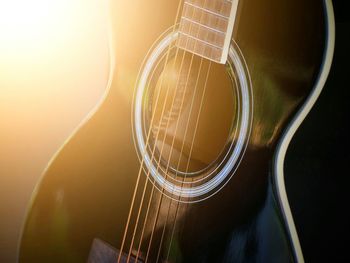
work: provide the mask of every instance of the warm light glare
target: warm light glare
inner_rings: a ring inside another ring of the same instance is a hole
[[[17,48],[25,43],[28,46],[39,45],[51,37],[53,33],[57,34],[61,34],[64,29],[68,26],[67,13],[71,8],[70,6],[76,1],[62,0],[0,0],[0,48]]]
[[[104,39],[100,35],[104,36],[108,34],[107,30],[106,1],[96,0],[0,0],[0,73],[0,85],[2,95],[6,89],[21,89],[30,89],[31,93],[40,92],[37,85],[21,85],[17,80],[28,84],[28,78],[32,79],[36,76],[40,76],[51,75],[57,72],[57,68],[63,68],[67,69],[75,63],[66,64],[70,61],[64,58],[72,58],[84,65],[86,60],[91,61],[91,56],[86,56],[87,49],[90,48],[93,43],[96,48],[100,47],[99,42],[105,44]],[[89,46],[85,42],[90,41]]]
[[[109,28],[107,0],[0,0],[0,216],[0,247],[6,248],[0,262],[16,262],[17,248],[21,229],[24,224],[25,212],[28,208],[30,197],[49,160],[102,97],[106,90],[109,73],[110,58],[109,45]]]
[[[38,30],[49,27],[51,23],[54,19],[56,11],[54,7],[54,3],[59,3],[60,1],[55,2],[51,1],[41,0],[34,0],[30,1],[26,0],[4,0],[0,2],[0,18],[1,32],[7,34],[11,35],[15,35],[18,33],[33,33]]]

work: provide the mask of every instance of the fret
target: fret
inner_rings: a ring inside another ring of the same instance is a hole
[[[180,32],[178,33],[189,38],[191,38],[196,41],[201,42],[206,45],[208,45],[214,48],[221,49],[223,48],[221,47],[209,42],[193,36],[194,35],[187,34],[183,32]]]
[[[221,15],[225,17],[229,18],[232,2],[225,0],[206,0],[208,1],[202,0],[188,0],[184,3],[190,4]]]
[[[215,12],[209,9],[207,9],[203,7],[199,6],[186,2],[185,1],[185,5],[188,5],[203,12],[208,13],[212,15],[220,17],[226,20],[228,20],[229,17],[227,16],[225,16],[217,12]]]
[[[204,13],[201,11],[191,6],[186,6],[185,4],[182,17],[184,17],[191,20],[204,25],[211,28],[219,30],[226,33],[228,25],[228,19],[225,19],[214,15],[210,13]]]
[[[210,44],[216,45],[222,48],[224,44],[226,33],[221,32],[223,31],[214,30],[209,27],[203,25],[199,23],[195,23],[191,21],[187,20],[183,20],[180,26],[180,33],[184,33],[202,41],[208,42]]]
[[[180,46],[184,49],[192,53],[209,59],[215,61],[219,59],[222,53],[222,50],[213,46],[207,44],[203,42],[196,41],[195,39],[188,37],[185,35],[181,34],[181,37],[179,37],[178,44]]]
[[[190,19],[186,17],[184,17],[180,18],[188,22],[198,25],[198,26],[206,28],[208,30],[216,32],[220,34],[226,34],[226,32],[213,28],[210,27],[206,25]],[[184,23],[186,23],[185,21]]]
[[[218,63],[226,63],[234,25],[238,4],[238,0],[184,0],[184,5],[181,18],[179,30],[179,36],[177,42],[177,46],[182,49]]]

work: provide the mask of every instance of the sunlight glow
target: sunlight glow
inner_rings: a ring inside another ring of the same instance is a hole
[[[0,255],[0,262],[17,262],[17,254],[21,230],[24,223],[26,211],[30,204],[30,197],[45,168],[54,154],[103,97],[106,91],[111,61],[109,39],[109,0],[0,0],[0,216],[0,250],[2,246],[2,241],[6,239],[6,251]],[[58,199],[63,198],[59,192]]]
[[[72,40],[80,42],[83,36],[100,29],[102,23],[106,24],[106,10],[107,0],[0,0],[0,59],[11,61],[26,59],[32,63],[39,58],[46,58],[50,55],[65,52],[67,42],[72,43]]]
[[[52,34],[61,35],[69,25],[69,14],[66,12],[73,9],[69,6],[77,1],[63,0],[0,0],[0,49],[18,48],[24,44],[31,46],[39,46],[45,43],[48,38],[52,37]]]

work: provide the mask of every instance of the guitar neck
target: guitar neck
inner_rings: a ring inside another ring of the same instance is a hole
[[[233,30],[238,6],[238,0],[185,0],[184,3],[179,30],[179,37],[177,43],[178,47],[192,53],[218,63],[225,64],[227,60]]]

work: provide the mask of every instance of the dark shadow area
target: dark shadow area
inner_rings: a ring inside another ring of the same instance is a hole
[[[285,171],[287,190],[300,240],[306,262],[350,262],[350,255],[348,251],[350,217],[348,212],[349,202],[349,190],[350,182],[349,178],[350,150],[349,126],[350,122],[350,86],[349,82],[350,72],[349,62],[350,58],[350,32],[349,9],[346,5],[347,1],[334,1],[336,21],[336,43],[333,63],[329,78],[318,101],[294,137],[288,151],[285,164]]]

